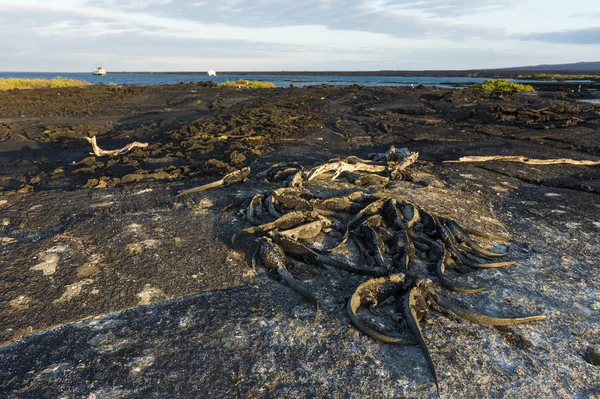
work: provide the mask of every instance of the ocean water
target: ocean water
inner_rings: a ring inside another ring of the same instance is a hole
[[[111,83],[119,85],[128,84],[154,85],[159,84],[176,84],[182,82],[193,82],[212,81],[216,83],[221,83],[227,80],[247,79],[272,82],[279,87],[288,87],[292,84],[297,87],[325,84],[338,85],[349,85],[356,84],[366,86],[415,86],[421,84],[427,86],[450,87],[467,83],[481,83],[489,78],[453,77],[403,77],[381,76],[329,76],[295,75],[225,75],[210,77],[206,75],[186,74],[126,74],[110,73],[106,76],[96,76],[89,73],[66,73],[28,72],[0,72],[0,78],[35,78],[50,79],[58,76],[68,78],[82,80],[95,84],[102,83],[107,84]],[[535,80],[520,80],[510,79],[516,82],[525,83],[539,82]]]

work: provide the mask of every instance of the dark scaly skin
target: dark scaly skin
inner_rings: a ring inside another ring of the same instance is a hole
[[[275,269],[278,273],[294,291],[301,295],[315,304],[316,308],[315,325],[318,321],[320,310],[318,300],[314,295],[294,279],[290,272],[286,269],[286,255],[282,247],[268,238],[262,238],[256,255],[265,267],[271,269]],[[256,263],[253,259],[253,265]]]
[[[205,190],[222,186],[227,186],[236,183],[242,182],[246,180],[250,172],[250,167],[245,167],[245,168],[232,172],[226,175],[220,180],[197,187],[190,189],[184,191],[178,194],[177,197],[188,194],[193,193],[205,191]]]
[[[382,224],[382,219],[381,215],[377,214],[374,214],[363,221],[359,227],[366,226],[368,226],[372,228],[379,228]]]
[[[304,245],[302,243],[280,234],[276,234],[273,238],[274,241],[280,245],[289,256],[307,261],[313,264],[320,265],[326,264],[351,273],[362,275],[376,276],[381,275],[382,271],[379,269],[369,269],[357,267],[344,263],[320,254]]]
[[[275,221],[241,230],[240,232],[233,235],[231,240],[234,245],[236,240],[236,239],[243,236],[254,234],[260,234],[275,229],[287,229],[292,228],[304,222],[315,220],[319,218],[317,213],[311,211],[307,212],[303,211],[295,211],[283,215]]]
[[[350,230],[346,225],[346,229],[341,241],[338,244],[331,248],[325,249],[323,249],[323,252],[332,252],[334,251],[346,243],[348,238],[350,234]]]
[[[373,307],[378,303],[399,292],[402,288],[405,279],[404,274],[400,273],[389,276],[371,279],[359,285],[348,302],[346,308],[347,313],[353,325],[359,330],[365,334],[377,340],[388,343],[407,345],[413,345],[414,342],[409,341],[387,335],[373,329],[365,325],[357,316],[357,312],[361,305],[369,304]]]
[[[442,243],[436,242],[432,247],[433,256],[437,259],[435,264],[436,274],[441,285],[445,288],[453,292],[469,294],[477,293],[485,290],[485,288],[470,288],[457,286],[452,284],[446,280],[444,275],[445,269],[445,265],[447,254],[446,250]]]
[[[480,269],[501,268],[511,266],[517,263],[514,261],[498,262],[488,263],[482,263],[474,261],[470,259],[466,256],[460,252],[461,251],[457,249],[452,252],[456,255],[460,262],[469,267],[476,269]]]
[[[316,252],[304,245],[304,244],[281,233],[273,234],[273,241],[282,247],[286,254],[292,257],[301,258],[315,258],[317,254]]]
[[[340,243],[339,243],[334,247],[324,251],[330,252],[335,250],[345,243],[348,239],[350,230],[362,223],[362,219],[381,213],[389,200],[388,198],[380,198],[369,204],[359,211],[348,224],[344,235]]]
[[[280,170],[275,173],[273,177],[273,180],[280,181],[285,180],[291,176],[292,176],[298,172],[298,168],[296,167],[289,167]]]
[[[498,318],[476,313],[455,304],[449,300],[435,293],[435,301],[442,309],[448,313],[456,315],[466,320],[479,324],[491,326],[508,326],[521,324],[529,322],[545,320],[547,317],[544,315],[540,315],[517,318]]]
[[[288,229],[294,227],[303,222],[315,220],[319,219],[319,215],[315,212],[309,211],[308,212],[302,211],[294,211],[296,212],[291,212],[284,215],[280,218],[272,222],[273,226],[271,229],[275,228],[278,229]]]
[[[279,274],[293,290],[315,304],[316,310],[314,324],[317,324],[319,319],[320,313],[320,309],[319,304],[317,299],[314,295],[295,280],[287,268],[283,267],[284,268],[278,268],[277,271]]]
[[[262,238],[259,245],[257,254],[256,255],[262,263],[264,267],[271,269],[278,269],[282,267],[285,268],[286,266],[286,256],[284,251],[282,247],[274,243],[268,238]]]
[[[265,178],[273,179],[274,177],[280,170],[288,168],[294,168],[298,169],[302,166],[296,162],[285,162],[283,163],[278,163],[274,164],[266,170],[258,173],[257,176],[259,178]]]
[[[494,262],[493,259],[485,257],[481,255],[474,253],[470,247],[465,248],[464,244],[459,244],[457,248],[459,249],[459,250],[466,258],[475,263],[492,264],[497,264],[501,262]]]
[[[364,204],[362,205],[367,204],[373,202],[378,198],[373,195],[369,194],[368,194],[362,191],[357,191],[352,193],[345,197],[353,202]]]
[[[287,187],[285,188],[281,188],[276,190],[272,192],[273,201],[287,209],[292,209],[300,211],[312,210],[313,207],[311,203],[303,197],[310,197],[311,193],[307,190],[302,188]]]
[[[452,266],[463,268],[463,264],[476,268],[483,268],[507,266],[515,262],[486,263],[485,255],[476,250],[459,233],[464,230],[467,237],[471,232],[447,223],[453,215],[436,216],[409,202],[392,199],[381,196],[377,199],[359,192],[346,197],[326,199],[314,199],[306,197],[317,212],[320,206],[333,215],[340,211],[347,218],[340,223],[340,230],[347,226],[354,226],[352,230],[346,228],[346,234],[362,232],[364,236],[369,235],[372,243],[378,242],[373,233],[379,233],[386,237],[386,242],[395,253],[403,255],[407,267],[415,251],[415,244],[420,252],[430,253],[438,251],[430,257],[441,284],[453,292],[470,293],[477,292],[483,289],[457,286],[445,280],[445,268]],[[477,323],[491,325],[509,325],[544,319],[545,315],[511,319],[496,318],[475,313],[463,308],[436,294],[428,283],[417,281],[409,291],[408,286],[391,294],[390,299],[398,298],[409,329],[416,338],[433,373],[439,396],[439,386],[435,370],[419,324],[431,309],[444,313],[456,315]],[[376,274],[373,269],[358,270],[332,259],[292,238],[308,237],[316,233],[319,223],[305,220],[301,226],[295,225],[287,231],[288,237],[278,233],[272,236],[273,240],[282,247],[287,255],[318,265],[330,264],[353,273],[381,276],[383,270],[379,268]],[[376,339],[383,337],[383,342],[395,342],[397,338],[388,336],[364,324],[355,315],[361,305],[376,303],[387,295],[383,292],[376,298],[358,294],[359,302],[347,303],[346,310],[353,324],[362,332]],[[310,300],[315,297],[295,280],[287,269],[278,268],[279,273],[295,291]],[[401,230],[391,239],[377,227],[381,221],[381,215],[385,218],[387,226]],[[368,207],[380,199],[383,204],[371,215],[367,214]],[[453,263],[445,263],[452,254],[460,261]],[[399,297],[398,294],[408,292],[413,295]],[[386,248],[382,245],[374,244],[371,248]],[[343,212],[357,213],[350,216]],[[285,191],[286,196],[293,191]],[[443,243],[435,241],[443,238]],[[359,204],[369,202],[366,206]],[[301,230],[303,234],[295,234]],[[277,232],[277,226],[272,233]],[[301,197],[300,190],[297,197]]]
[[[272,195],[277,199],[288,196],[292,196],[306,198],[312,198],[312,193],[308,190],[304,188],[298,187],[283,187],[273,190]]]
[[[387,268],[383,254],[384,252],[385,245],[381,237],[378,233],[376,229],[381,223],[381,216],[375,215],[368,219],[361,225],[360,230],[364,238],[366,247],[373,252],[377,265],[383,269]]]
[[[419,210],[421,218],[421,222],[423,225],[425,234],[431,237],[435,237],[437,229],[439,225],[439,219],[432,215],[428,212],[421,208]]]
[[[324,224],[323,220],[319,219],[299,226],[292,229],[281,231],[280,234],[288,237],[295,240],[305,240],[316,237],[323,230]]]
[[[263,210],[262,197],[259,193],[252,198],[251,202],[246,209],[245,216],[247,220],[253,224],[258,225],[260,224],[256,218],[261,216]]]
[[[316,199],[311,202],[314,208],[324,210],[342,212],[355,213],[359,211],[362,207],[360,204],[353,202],[349,199],[345,197],[341,198],[335,197],[336,198],[322,199]]]
[[[270,195],[266,198],[265,203],[266,207],[269,214],[277,219],[281,217],[282,216],[275,208],[274,200],[272,195]]]
[[[508,251],[503,253],[494,252],[481,247],[469,236],[467,232],[462,229],[456,222],[450,219],[445,220],[445,224],[458,242],[463,242],[476,252],[477,254],[490,257],[500,257],[508,255]]]
[[[461,263],[467,266],[475,269],[479,269],[498,268],[510,266],[517,263],[513,261],[506,262],[484,263],[480,263],[472,261],[463,255],[458,248],[458,245],[455,241],[453,236],[450,232],[446,226],[441,225],[438,229],[441,238],[444,243]]]
[[[486,233],[482,232],[472,229],[464,227],[463,226],[463,230],[468,234],[495,241],[506,243],[510,241],[509,239],[504,237]]]
[[[426,235],[422,233],[418,233],[413,230],[407,230],[407,232],[408,236],[411,240],[416,241],[429,246],[432,246],[435,241],[435,240]]]
[[[391,241],[391,250],[399,252],[401,254],[400,257],[401,270],[405,273],[409,271],[410,260],[415,257],[415,248],[412,241],[409,238],[407,230],[400,230],[394,237]]]
[[[417,240],[411,239],[412,243],[416,249],[417,249],[421,252],[425,253],[429,251],[430,249],[430,245],[422,243],[421,241]]]
[[[359,211],[352,220],[348,223],[348,228],[351,229],[359,225],[363,219],[381,213],[387,204],[389,200],[388,198],[380,198],[369,204]]]
[[[384,209],[383,214],[386,221],[392,225],[393,225],[401,230],[406,230],[407,228],[403,215],[399,208],[399,201],[393,199],[389,201],[389,202]]]
[[[418,322],[427,316],[430,308],[450,314],[456,315],[462,318],[475,323],[492,326],[507,326],[525,323],[535,321],[545,320],[547,316],[541,315],[517,318],[497,318],[476,313],[457,305],[445,298],[435,292],[432,287],[430,281],[417,280],[412,286],[408,294],[404,296],[403,305],[407,325],[419,343],[433,374],[437,390],[439,397],[439,386],[434,366],[427,347],[422,335],[422,331]]]
[[[457,249],[464,255],[468,258],[475,262],[480,262],[483,260],[490,262],[491,262],[495,259],[490,257],[489,257],[479,254],[470,247],[461,242],[462,243],[457,243]]]
[[[429,305],[430,288],[422,281],[418,281],[415,285],[404,298],[403,305],[407,326],[419,344],[433,375],[436,386],[438,396],[439,398],[439,386],[436,371],[428,349],[423,337],[421,328],[419,322],[428,313]]]
[[[401,208],[402,213],[406,221],[406,225],[409,229],[413,227],[420,219],[420,213],[418,207],[412,204],[404,202]]]
[[[349,235],[352,239],[353,242],[357,248],[359,252],[361,259],[362,259],[366,256],[367,250],[364,244],[355,231],[350,231]]]
[[[223,177],[223,186],[227,186],[233,184],[245,181],[247,179],[250,172],[250,168],[249,167],[245,167],[243,168],[235,171],[228,174]]]
[[[302,188],[304,181],[304,173],[302,169],[301,171],[299,171],[293,176],[289,182],[290,187],[297,188]]]

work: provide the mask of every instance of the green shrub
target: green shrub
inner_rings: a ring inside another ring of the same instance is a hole
[[[271,88],[276,88],[275,84],[271,82],[257,81],[252,81],[243,79],[239,79],[234,82],[228,80],[218,85],[222,87],[246,88],[256,89]]]
[[[513,92],[531,92],[535,91],[534,87],[530,85],[521,84],[513,82],[506,80],[488,80],[483,83],[479,85],[475,85],[476,89],[487,91]]]
[[[12,78],[0,79],[0,91],[4,90],[19,89],[55,88],[60,88],[90,85],[90,82],[59,77],[52,79],[28,79]]]

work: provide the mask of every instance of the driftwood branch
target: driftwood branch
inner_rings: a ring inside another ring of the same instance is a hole
[[[396,171],[401,171],[405,169],[417,161],[419,154],[418,152],[414,152],[401,159],[397,164],[397,166],[393,169]]]
[[[413,164],[418,158],[419,154],[416,152],[412,152],[406,148],[397,149],[392,145],[388,151],[384,153],[373,153],[369,154],[370,160],[361,159],[355,156],[350,156],[343,159],[332,159],[327,163],[314,168],[308,173],[307,181],[310,181],[315,178],[328,172],[335,171],[331,180],[334,180],[345,172],[359,172],[378,173],[387,171],[392,179],[409,166]]]
[[[582,160],[575,160],[567,158],[553,159],[534,159],[523,156],[467,156],[459,158],[458,160],[446,160],[445,163],[456,163],[479,162],[498,161],[515,162],[534,165],[548,165],[565,164],[587,166],[600,165],[600,161]]]
[[[92,144],[93,150],[92,154],[96,156],[109,156],[111,157],[125,154],[126,153],[137,147],[144,148],[148,146],[148,143],[133,142],[128,144],[122,148],[113,150],[104,150],[100,148],[97,144],[96,140],[96,136],[90,137],[85,137],[86,140]]]
[[[382,165],[377,165],[367,164],[360,162],[352,164],[344,161],[340,161],[336,162],[333,162],[322,165],[311,170],[308,176],[307,180],[310,181],[318,176],[331,171],[335,170],[335,174],[331,178],[331,180],[335,180],[338,177],[344,172],[353,172],[364,171],[372,173],[382,172],[386,170],[386,167]]]

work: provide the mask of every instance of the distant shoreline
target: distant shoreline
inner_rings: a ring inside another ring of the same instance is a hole
[[[600,72],[590,74],[546,71],[485,70],[411,71],[385,71],[234,71],[218,71],[216,79],[207,75],[205,71],[148,71],[136,72],[128,71],[108,72],[108,76],[92,79],[91,72],[18,72],[10,78],[47,78],[53,76],[66,76],[75,79],[89,79],[92,84],[105,84],[110,83],[128,85],[142,84],[143,85],[176,84],[189,80],[214,80],[218,83],[228,80],[235,80],[239,79],[271,81],[279,87],[304,86],[339,83],[372,86],[420,85],[420,84],[449,87],[464,87],[490,79],[521,79],[534,86],[538,90],[548,91],[559,90],[570,90],[574,91],[587,90],[600,92]],[[0,76],[11,73],[1,72]],[[22,76],[30,74],[35,76]]]
[[[519,69],[483,69],[477,70],[423,70],[419,71],[405,70],[355,71],[217,71],[217,76],[302,76],[379,77],[400,77],[459,78],[502,79],[521,79],[536,75],[533,79],[551,81],[556,80],[550,75],[562,75],[565,77],[559,80],[568,79],[571,75],[575,80],[582,76],[594,82],[600,82],[600,70],[585,71],[539,69],[541,70],[529,69],[525,70]],[[192,76],[208,76],[206,71],[109,71],[107,75],[169,75]],[[0,74],[14,73],[21,74],[59,74],[63,73],[88,74],[88,71],[78,72],[53,72],[31,71],[22,72],[12,71],[0,71]]]
[[[555,74],[600,75],[600,71],[590,71],[540,70],[441,70],[406,71],[384,70],[382,71],[217,71],[217,75],[223,76],[236,75],[256,76],[257,75],[269,75],[280,76],[284,75],[293,76],[369,76],[424,77],[447,77],[502,78],[515,77],[519,75],[544,74]],[[135,72],[129,71],[118,71],[113,72],[109,71],[109,74],[139,74],[158,75],[162,74],[167,75],[206,75],[207,71],[139,71]]]

